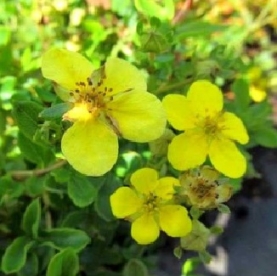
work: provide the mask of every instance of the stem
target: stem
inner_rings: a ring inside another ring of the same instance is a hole
[[[44,192],[42,195],[42,199],[44,204],[45,216],[45,228],[49,230],[50,229],[52,228],[52,219],[50,211],[49,212],[50,201],[48,192]]]
[[[192,79],[193,78],[189,78],[185,80],[174,84],[168,85],[163,86],[165,85],[163,85],[155,91],[152,93],[156,95],[167,92],[168,91],[181,87],[190,83],[191,83]]]
[[[184,1],[181,7],[181,8],[175,16],[172,21],[172,24],[175,25],[183,20],[188,12],[188,11],[192,9],[193,4],[193,0],[188,0]]]
[[[11,171],[10,173],[13,179],[16,180],[21,181],[33,176],[41,176],[45,174],[61,167],[65,165],[68,162],[65,160],[59,160],[58,162],[54,164],[42,169],[30,170],[25,170]]]

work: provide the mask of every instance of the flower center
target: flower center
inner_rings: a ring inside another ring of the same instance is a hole
[[[113,101],[113,96],[110,95],[113,91],[113,88],[110,88],[104,85],[104,79],[106,78],[103,67],[94,72],[91,77],[87,78],[86,82],[76,82],[76,86],[74,90],[69,93],[71,97],[70,101],[74,103],[74,107],[68,112],[64,114],[63,119],[72,121],[81,120],[89,120],[87,119],[98,117],[103,109],[105,109],[107,101]]]
[[[151,193],[145,197],[144,200],[143,207],[145,212],[150,213],[151,213],[157,210],[160,203],[160,198],[157,196]]]
[[[218,120],[217,122],[216,118],[206,117],[204,121],[204,131],[207,136],[215,136],[219,129]]]

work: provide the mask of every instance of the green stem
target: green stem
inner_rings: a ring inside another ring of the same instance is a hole
[[[30,170],[25,170],[11,171],[10,173],[13,179],[16,180],[21,181],[33,176],[40,176],[59,168],[65,165],[68,162],[65,160],[59,160],[58,162],[48,167],[42,169]]]
[[[174,84],[168,85],[163,86],[163,85],[155,91],[152,93],[156,95],[164,93],[168,91],[172,91],[171,90],[179,88],[183,86],[191,83],[192,79],[193,78],[189,78],[185,80]]]

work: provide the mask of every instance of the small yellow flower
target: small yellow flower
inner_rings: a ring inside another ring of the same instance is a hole
[[[161,102],[153,95],[147,92],[145,77],[138,69],[126,61],[118,58],[109,58],[104,66],[93,72],[92,64],[80,54],[61,49],[53,48],[44,54],[42,58],[42,72],[44,77],[54,81],[55,91],[62,100],[72,103],[72,109],[63,115],[63,119],[74,123],[63,135],[61,147],[63,153],[71,165],[80,172],[87,175],[98,176],[102,175],[111,169],[117,160],[118,152],[118,135],[135,142],[148,142],[158,138],[164,132],[166,120],[165,114]]]
[[[267,81],[265,77],[263,76],[261,68],[256,66],[257,67],[253,67],[248,71],[247,75],[247,79],[248,77],[250,83],[249,92],[250,96],[253,100],[255,102],[260,102],[264,100],[267,96],[266,90],[267,88]]]
[[[186,172],[180,176],[180,180],[181,186],[180,190],[178,194],[181,196],[186,196],[190,204],[200,209],[207,209],[216,208],[220,204],[229,200],[232,194],[232,187],[229,183],[224,183],[220,184],[219,173],[211,167],[207,166],[203,166],[201,169],[197,169]]]
[[[247,132],[242,122],[237,116],[232,113],[223,111],[223,96],[219,88],[208,81],[204,80],[199,80],[192,84],[186,96],[173,94],[168,95],[164,98],[163,103],[167,113],[168,120],[174,128],[185,132],[175,137],[169,146],[168,155],[168,159],[175,169],[181,170],[185,170],[196,167],[204,163],[208,154],[212,164],[217,170],[230,177],[235,178],[241,177],[246,172],[246,160],[242,153],[237,149],[235,141],[245,145],[249,139]]]
[[[180,185],[178,179],[171,177],[165,177],[158,179],[158,174],[154,169],[144,168],[136,171],[131,177],[131,181],[132,187],[122,187],[116,190],[111,196],[110,201],[113,214],[118,218],[125,218],[132,221],[131,232],[132,237],[140,244],[148,244],[153,242],[159,237],[160,229],[172,237],[181,237],[187,235],[191,230],[192,224],[185,207],[175,204],[174,199],[174,185]]]

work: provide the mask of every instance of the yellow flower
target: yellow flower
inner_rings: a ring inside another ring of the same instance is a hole
[[[181,188],[178,194],[181,196],[186,196],[188,199],[190,204],[200,209],[209,209],[218,207],[220,204],[229,200],[232,194],[232,186],[227,183],[221,183],[220,174],[211,167],[209,166],[204,166],[201,168],[197,169],[186,172],[180,176],[180,180]]]
[[[147,92],[146,82],[144,77],[138,69],[124,60],[117,58],[109,58],[103,67],[94,71],[90,62],[80,54],[61,49],[53,48],[44,54],[42,58],[42,72],[44,77],[54,81],[55,90],[61,99],[72,104],[72,109],[63,115],[63,119],[74,123],[64,134],[61,143],[62,151],[70,164],[81,173],[94,176],[102,175],[111,169],[117,160],[118,152],[118,135],[135,142],[148,142],[158,138],[164,132],[166,119],[161,102],[153,95]]]
[[[153,242],[159,237],[160,229],[172,237],[181,237],[187,235],[191,230],[192,224],[185,207],[174,203],[174,185],[180,185],[178,179],[171,177],[165,177],[158,179],[158,174],[154,169],[144,168],[136,171],[131,177],[131,181],[132,187],[122,187],[116,190],[111,196],[110,201],[113,214],[118,218],[125,218],[132,221],[131,232],[132,237],[140,244],[148,244]]]
[[[235,178],[241,177],[246,172],[246,160],[243,154],[238,150],[234,141],[244,144],[248,142],[249,138],[246,130],[242,122],[237,116],[232,113],[223,111],[223,96],[219,88],[208,81],[204,80],[200,80],[193,83],[188,92],[186,97],[182,95],[168,95],[164,98],[163,103],[167,113],[168,120],[174,128],[185,132],[175,137],[169,146],[168,155],[168,159],[175,169],[181,170],[185,170],[196,167],[204,163],[208,154],[212,164],[217,170],[230,177]]]

